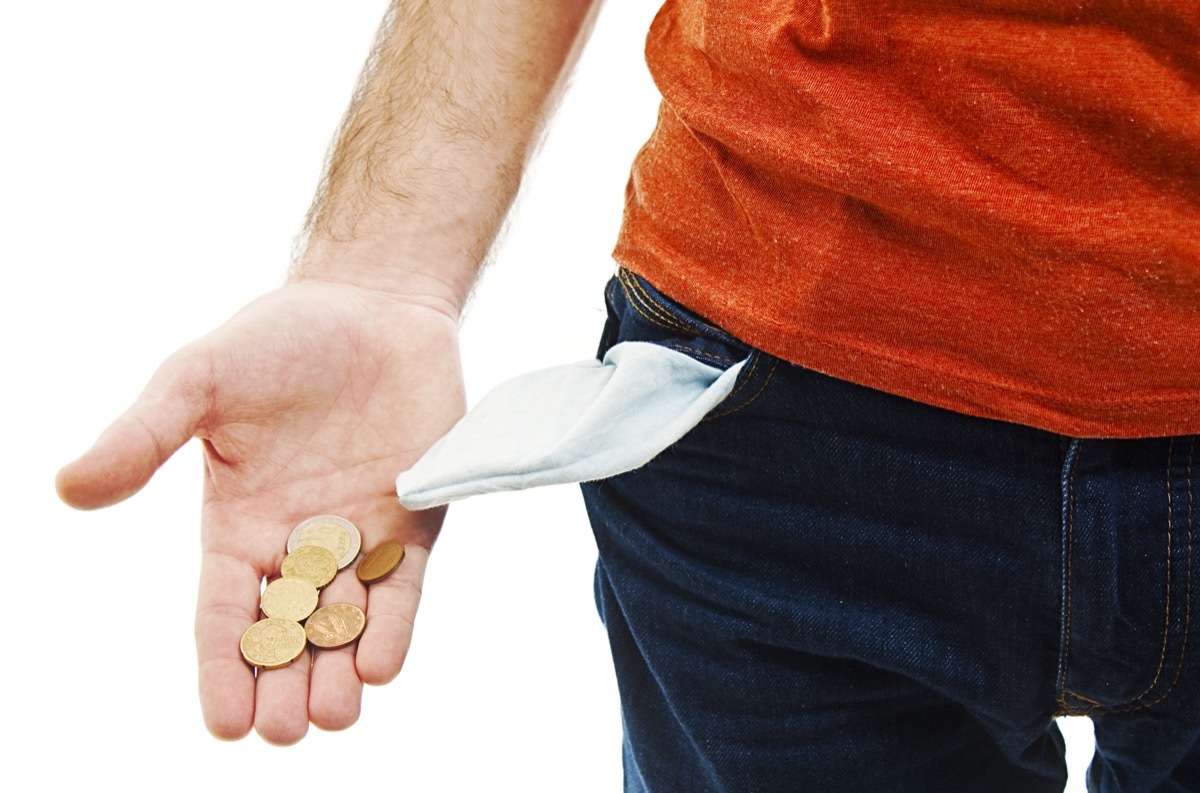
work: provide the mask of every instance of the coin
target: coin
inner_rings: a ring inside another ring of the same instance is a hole
[[[345,603],[335,603],[323,607],[312,614],[304,626],[308,641],[316,646],[324,648],[335,648],[343,646],[357,639],[365,627],[366,617],[362,610],[353,604]]]
[[[376,582],[388,576],[400,563],[404,559],[405,549],[403,545],[396,542],[388,541],[374,548],[363,557],[356,570],[357,577],[364,583],[368,584]]]
[[[344,568],[356,558],[361,546],[361,536],[354,524],[343,518],[331,515],[323,515],[307,519],[294,528],[288,540],[287,549],[290,554],[298,547],[309,545],[319,545],[331,551],[338,560],[338,569]]]
[[[240,649],[245,660],[253,666],[268,669],[274,669],[286,666],[296,659],[306,647],[306,633],[303,627],[293,620],[277,618],[268,618],[256,622],[247,629],[240,640]]]
[[[338,573],[337,559],[331,551],[319,545],[304,545],[297,548],[285,557],[281,566],[281,575],[286,578],[300,578],[308,581],[318,589],[328,584]]]
[[[287,619],[299,622],[308,617],[317,606],[318,592],[311,582],[300,578],[290,578],[286,577],[277,579],[266,586],[261,596],[261,610],[269,617]]]

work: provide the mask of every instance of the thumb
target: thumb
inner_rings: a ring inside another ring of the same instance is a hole
[[[95,509],[120,502],[140,490],[163,463],[195,434],[197,427],[207,413],[209,400],[205,377],[206,367],[201,366],[195,355],[176,355],[162,366],[133,405],[100,435],[92,447],[79,458],[61,469],[56,476],[56,487],[59,497],[70,506],[81,509]]]

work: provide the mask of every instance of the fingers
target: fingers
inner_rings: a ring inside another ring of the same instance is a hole
[[[240,654],[240,638],[247,628],[260,618],[261,565],[218,550],[207,550],[203,556],[196,626],[201,707],[207,727],[217,738],[240,739],[253,728],[266,742],[279,745],[295,744],[305,736],[310,723],[324,730],[342,730],[354,724],[360,718],[363,683],[383,684],[398,675],[407,653],[429,553],[425,547],[410,542],[403,562],[390,576],[366,588],[348,567],[321,591],[321,604],[352,603],[367,613],[366,629],[358,641],[332,651],[309,646],[295,661],[281,669],[253,671]],[[210,512],[208,519],[214,522],[218,517]]]
[[[234,740],[246,735],[255,721],[255,675],[240,653],[240,639],[246,629],[257,620],[261,580],[258,571],[249,563],[225,554],[209,551],[202,558],[199,594],[195,627],[198,662],[200,703],[206,726],[213,735],[221,739]]]
[[[364,683],[377,685],[389,682],[399,673],[411,643],[413,624],[420,599],[422,583],[430,552],[426,548],[413,544],[407,544],[404,561],[390,576],[370,586],[368,593],[367,625],[358,647],[356,658],[357,674]]]
[[[327,730],[345,729],[353,724],[360,715],[363,683],[384,684],[399,674],[411,642],[413,623],[420,598],[421,587],[429,553],[424,547],[409,544],[403,563],[387,578],[364,589],[355,577],[342,574],[322,593],[322,603],[348,602],[363,608],[367,615],[367,624],[363,635],[356,644],[334,650],[317,650],[314,658],[309,703],[309,717],[314,725]]]
[[[105,431],[85,454],[59,471],[55,481],[58,494],[65,503],[80,509],[93,509],[117,503],[138,491],[164,462],[193,435],[207,408],[202,364],[197,356],[178,354],[163,365],[135,403]]]
[[[307,733],[309,722],[308,705],[312,657],[310,649],[305,649],[297,659],[283,669],[259,670],[255,692],[254,729],[266,742],[278,745],[291,745],[302,739]]]
[[[356,643],[330,650],[315,650],[308,704],[310,720],[316,727],[327,730],[339,730],[347,728],[356,722],[360,713],[363,684],[358,675],[355,664]],[[336,603],[350,603],[366,611],[367,603],[366,591],[351,569],[345,569],[321,592],[321,606]]]
[[[222,739],[235,740],[245,736],[252,728],[267,742],[278,745],[290,745],[302,739],[308,730],[311,651],[307,649],[289,665],[280,669],[254,671],[241,656],[240,639],[247,628],[259,619],[260,575],[252,564],[223,553],[209,551],[203,556],[196,624],[200,703],[206,726],[213,735]]]

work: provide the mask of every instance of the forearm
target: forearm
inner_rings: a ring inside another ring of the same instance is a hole
[[[549,108],[583,38],[599,0],[395,0],[382,24],[379,36],[333,149],[326,173],[306,225],[306,238],[292,278],[344,281],[407,294],[436,298],[458,313],[517,190],[524,165]]]

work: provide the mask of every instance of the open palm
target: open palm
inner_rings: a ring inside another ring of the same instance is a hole
[[[385,683],[398,673],[408,647],[426,561],[441,524],[442,512],[408,513],[394,496],[394,477],[413,463],[463,412],[455,314],[430,301],[397,298],[343,284],[300,282],[260,298],[215,331],[166,360],[137,402],[100,437],[91,450],[59,473],[58,486],[64,501],[85,509],[108,505],[134,494],[175,450],[192,437],[203,439],[206,460],[202,528],[203,557],[196,623],[201,703],[208,727],[217,737],[239,738],[253,727],[269,742],[290,743],[303,737],[310,722],[328,730],[348,727],[358,716],[363,683]],[[286,669],[254,672],[239,655],[240,634],[257,619],[261,580],[278,574],[289,532],[303,518],[330,513],[345,516],[361,528],[364,550],[390,539],[404,543],[409,553],[396,573],[367,590],[346,570],[321,593],[322,602],[351,602],[367,610],[367,627],[357,646],[306,653]]]

